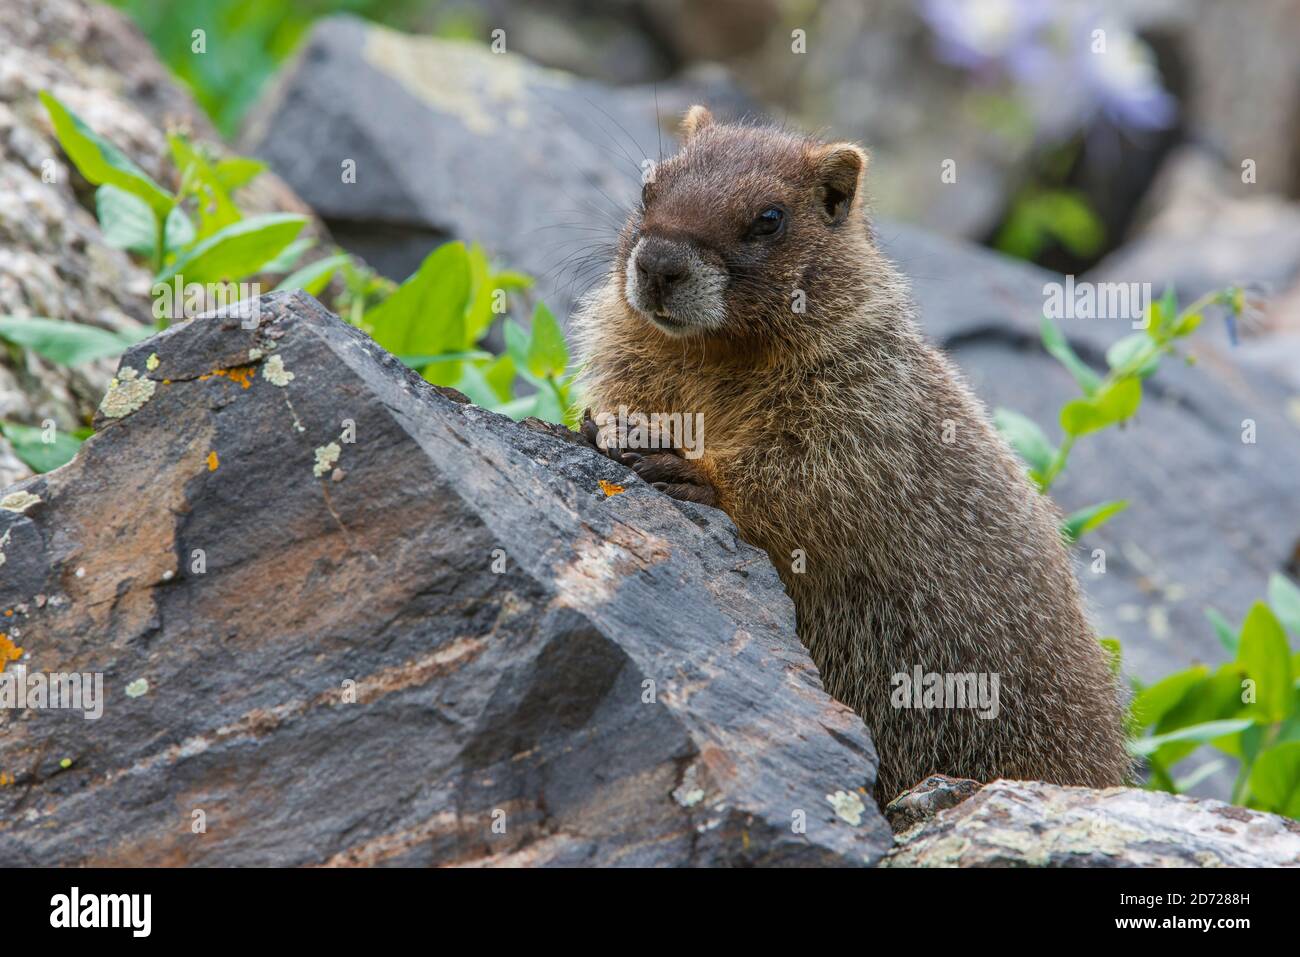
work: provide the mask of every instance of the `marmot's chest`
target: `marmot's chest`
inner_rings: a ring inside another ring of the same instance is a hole
[[[681,371],[662,376],[657,382],[645,382],[647,387],[623,399],[629,414],[638,413],[647,418],[672,424],[674,428],[682,430],[693,443],[702,443],[705,450],[730,447],[754,429],[756,404],[733,384],[683,380],[675,381],[686,374]]]

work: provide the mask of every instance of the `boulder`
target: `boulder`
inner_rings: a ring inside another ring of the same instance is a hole
[[[882,864],[891,867],[1300,867],[1300,822],[1207,799],[1196,799],[1123,787],[1098,791],[1032,782],[998,780],[955,807],[940,811],[934,818],[899,836],[899,845]]]
[[[97,432],[69,465],[0,492],[0,648],[18,646],[2,680],[74,673],[103,678],[98,719],[77,710],[0,708],[0,865],[864,865],[890,849],[890,831],[870,796],[877,758],[858,716],[829,698],[794,631],[794,611],[765,555],[743,543],[723,512],[667,499],[557,426],[517,424],[430,387],[359,332],[300,294],[272,294],[235,311],[185,322],[129,350],[97,415]]]

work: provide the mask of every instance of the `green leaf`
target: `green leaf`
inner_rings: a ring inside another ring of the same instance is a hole
[[[166,217],[174,202],[173,197],[111,143],[95,134],[84,122],[53,96],[44,90],[38,94],[49,115],[61,147],[86,180],[96,186],[111,185],[138,197],[148,205],[159,219]]]
[[[1218,667],[1200,683],[1188,689],[1187,693],[1159,719],[1152,730],[1155,735],[1163,735],[1182,728],[1214,721],[1250,718],[1242,701],[1242,682],[1244,674],[1239,665],[1230,663]],[[1173,741],[1162,746],[1155,756],[1166,766],[1171,767],[1199,746],[1195,741]],[[1231,750],[1238,737],[1231,735],[1211,743],[1222,750]]]
[[[1041,476],[1049,467],[1057,451],[1041,429],[1034,421],[1019,413],[1005,408],[1000,408],[995,411],[993,418],[995,425],[1014,450],[1027,464],[1032,472]]]
[[[1254,682],[1256,699],[1254,707],[1267,721],[1281,721],[1289,713],[1292,701],[1292,680],[1289,649],[1284,631],[1269,606],[1257,601],[1250,610],[1242,626],[1237,661]]]
[[[138,196],[115,186],[107,184],[98,187],[95,195],[97,216],[105,243],[110,246],[147,256],[153,254],[158,240],[158,220],[151,206]]]
[[[1195,331],[1203,323],[1203,314],[1199,312],[1187,314],[1178,320],[1171,333],[1171,337],[1185,337]]]
[[[416,272],[383,302],[366,313],[364,323],[377,343],[395,355],[436,356],[444,353],[464,351],[473,344],[466,341],[464,314],[470,291],[470,263],[465,246],[460,242],[446,243],[429,254]],[[424,373],[426,379],[441,385],[450,385],[460,378],[461,370],[457,363],[431,365]]]
[[[1105,637],[1097,639],[1107,653],[1112,675],[1116,677],[1120,677],[1122,665],[1122,647],[1118,639],[1111,637]]]
[[[1159,349],[1145,333],[1134,333],[1118,340],[1110,346],[1106,354],[1107,365],[1118,372],[1125,371],[1145,379],[1158,368],[1160,356]]]
[[[539,391],[536,397],[536,406],[531,414],[544,421],[559,423],[564,423],[564,408],[554,389],[547,388]]]
[[[1263,752],[1257,757],[1249,778],[1249,787],[1255,798],[1263,804],[1265,810],[1300,819],[1300,742],[1290,742],[1278,745]]]
[[[534,311],[531,330],[531,338],[526,360],[526,366],[534,375],[542,377],[563,375],[568,362],[568,353],[563,334],[553,314],[544,304],[539,302]]]
[[[303,254],[315,246],[317,240],[307,237],[296,240],[287,245],[278,255],[264,265],[260,271],[275,273],[279,272],[288,273],[293,269]]]
[[[265,163],[251,158],[241,157],[228,157],[217,162],[212,168],[217,180],[226,193],[231,193],[248,183],[267,168]]]
[[[1073,400],[1063,407],[1060,414],[1060,425],[1067,434],[1077,437],[1096,431],[1129,418],[1136,412],[1141,400],[1141,384],[1138,378],[1126,378],[1113,382],[1103,390],[1086,399]]]
[[[1178,311],[1178,302],[1174,287],[1168,286],[1159,300],[1151,304],[1150,311],[1150,321],[1145,331],[1150,338],[1158,341],[1163,339],[1165,330],[1176,318]]]
[[[1300,589],[1286,577],[1278,573],[1272,573],[1268,586],[1268,601],[1278,619],[1291,635],[1300,637]]]
[[[1071,542],[1076,541],[1084,534],[1102,525],[1115,515],[1125,510],[1129,503],[1123,499],[1099,504],[1081,509],[1072,513],[1063,520],[1062,531],[1067,540]]]
[[[1070,373],[1086,396],[1092,396],[1101,385],[1101,377],[1075,353],[1060,330],[1050,318],[1044,317],[1041,324],[1041,334],[1043,343],[1048,353],[1058,360]]]
[[[220,179],[204,154],[192,144],[186,136],[174,132],[168,134],[168,141],[174,163],[181,172],[181,193],[185,196],[195,196],[200,223],[197,232],[198,238],[204,239],[243,219],[242,214],[230,198]]]
[[[194,225],[185,211],[178,206],[172,209],[167,218],[165,244],[167,253],[175,253],[192,244],[197,237]]]
[[[1248,719],[1232,719],[1208,722],[1184,727],[1169,733],[1142,738],[1132,741],[1129,746],[1132,753],[1141,756],[1152,755],[1163,746],[1170,743],[1194,743],[1203,744],[1219,738],[1239,733],[1249,727],[1253,722]]]
[[[410,368],[421,369],[431,364],[473,361],[480,361],[492,358],[492,354],[483,350],[466,350],[466,351],[443,353],[435,355],[396,356],[402,363]]]
[[[167,281],[180,274],[187,284],[242,280],[261,271],[262,267],[290,244],[306,224],[306,217],[288,214],[267,214],[238,221],[207,237],[181,256],[157,277],[158,281]]]
[[[0,338],[31,349],[52,362],[70,366],[121,353],[131,342],[128,338],[110,331],[69,321],[35,317],[6,317],[0,317]]]
[[[507,354],[512,358],[521,375],[532,375],[528,372],[527,361],[530,350],[530,334],[512,320],[507,320],[504,325],[504,336]]]
[[[17,457],[35,472],[42,473],[51,471],[65,464],[73,458],[81,445],[81,440],[60,430],[53,431],[51,443],[45,441],[46,434],[43,429],[14,423],[0,422],[0,431],[10,443]]]
[[[285,278],[276,286],[276,290],[301,289],[310,295],[317,296],[325,289],[334,275],[350,260],[348,254],[338,254],[304,266]]]
[[[1145,728],[1158,722],[1171,711],[1195,688],[1202,684],[1210,673],[1205,665],[1199,665],[1170,675],[1143,690],[1134,698],[1131,708],[1137,727]]]
[[[1221,758],[1206,762],[1191,773],[1177,780],[1175,784],[1175,793],[1185,793],[1225,767],[1227,762]]]
[[[501,355],[483,371],[485,381],[497,399],[503,402],[509,400],[512,394],[511,390],[515,377],[516,371],[514,362],[509,355]]]
[[[524,290],[532,287],[534,281],[532,277],[523,273],[509,270],[503,270],[492,274],[492,283],[494,287],[507,290]]]
[[[1041,210],[1040,215],[1044,228],[1075,256],[1090,257],[1099,250],[1105,239],[1105,231],[1103,223],[1091,207],[1084,193],[1070,190],[1051,190],[1040,194],[1039,199]]]
[[[1212,625],[1219,640],[1226,650],[1235,657],[1238,651],[1239,641],[1239,630],[1235,628],[1214,608],[1205,608],[1205,615]]]
[[[539,393],[514,399],[508,402],[493,407],[493,411],[506,415],[517,421],[530,416],[535,415]]]

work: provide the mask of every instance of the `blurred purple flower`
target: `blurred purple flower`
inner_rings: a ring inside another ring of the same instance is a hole
[[[936,56],[946,63],[975,72],[986,73],[1002,70],[1016,79],[1026,80],[1038,75],[1050,64],[1051,54],[1045,43],[1044,29],[1053,19],[1053,4],[1044,0],[919,0],[919,12],[935,36]]]
[[[1085,84],[1095,109],[1118,126],[1136,130],[1156,130],[1170,127],[1177,116],[1177,101],[1164,89],[1154,56],[1147,44],[1125,27],[1110,24],[1103,26],[1105,40],[1104,49],[1093,48],[1095,42],[1090,29],[1082,55],[1082,71]]]
[[[944,62],[985,78],[1010,77],[1045,122],[1074,114],[1073,124],[1089,126],[1100,114],[1116,127],[1131,130],[1155,130],[1170,127],[1177,116],[1177,102],[1164,88],[1150,47],[1125,25],[1102,20],[1097,4],[1068,5],[1057,0],[917,0],[918,12],[933,34],[936,56]]]

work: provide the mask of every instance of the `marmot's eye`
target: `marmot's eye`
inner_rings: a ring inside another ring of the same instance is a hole
[[[750,227],[750,236],[755,237],[771,236],[781,228],[784,220],[784,213],[778,207],[769,207],[757,216]]]

